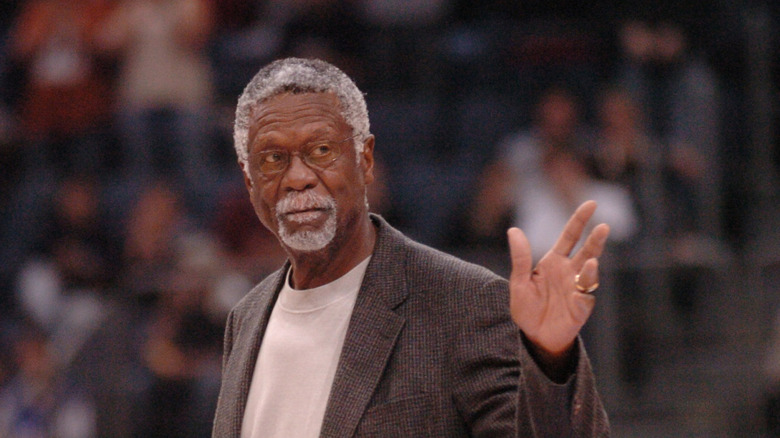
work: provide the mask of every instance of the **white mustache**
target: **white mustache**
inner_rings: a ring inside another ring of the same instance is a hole
[[[336,208],[336,202],[332,197],[324,195],[320,195],[310,191],[292,192],[285,197],[278,201],[275,208],[277,216],[281,216],[287,214],[306,210],[317,209],[328,210]]]

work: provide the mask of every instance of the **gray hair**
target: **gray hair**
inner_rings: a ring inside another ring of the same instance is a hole
[[[246,165],[248,158],[248,134],[253,110],[261,103],[279,94],[288,93],[298,94],[311,92],[318,93],[332,92],[336,95],[340,103],[341,114],[352,129],[356,152],[362,152],[364,142],[370,134],[367,106],[363,95],[351,79],[343,72],[329,63],[315,59],[287,58],[275,61],[262,68],[253,78],[245,88],[238,101],[234,126],[234,145],[239,161]]]

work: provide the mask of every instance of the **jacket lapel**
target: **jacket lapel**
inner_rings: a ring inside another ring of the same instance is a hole
[[[362,284],[352,315],[327,406],[321,433],[321,437],[339,437],[352,436],[379,382],[405,321],[393,311],[408,296],[404,272],[404,254],[400,244],[402,237],[381,219],[372,217],[379,227],[376,247]]]
[[[246,306],[250,310],[244,322],[245,326],[243,331],[235,328],[234,333],[238,334],[234,340],[230,355],[236,355],[228,361],[224,375],[233,376],[238,376],[238,378],[225,381],[226,387],[222,389],[222,393],[227,395],[234,394],[233,398],[225,401],[225,408],[232,413],[227,417],[232,419],[233,423],[230,429],[235,432],[236,436],[240,434],[250,386],[261,342],[266,329],[272,308],[285,277],[289,264],[285,264],[283,268],[270,276],[246,297],[254,302]]]

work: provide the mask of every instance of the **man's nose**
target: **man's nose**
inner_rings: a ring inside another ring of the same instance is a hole
[[[300,156],[296,154],[291,156],[289,166],[284,174],[282,182],[287,189],[297,191],[309,189],[315,186],[318,181],[318,177],[314,170],[303,161]]]

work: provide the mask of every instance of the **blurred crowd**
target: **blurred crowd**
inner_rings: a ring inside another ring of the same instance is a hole
[[[410,0],[15,0],[0,5],[0,301],[0,437],[208,436],[219,383],[222,329],[228,311],[260,278],[280,266],[286,256],[253,214],[232,149],[232,117],[237,96],[259,67],[280,56],[322,57],[346,71],[366,94],[373,131],[377,138],[378,181],[370,195],[370,208],[416,239],[507,273],[505,232],[511,224],[525,229],[537,258],[550,246],[572,209],[586,198],[599,201],[598,222],[610,223],[621,300],[635,300],[647,266],[672,268],[672,296],[683,317],[695,309],[699,271],[722,264],[742,249],[747,150],[745,77],[738,5],[653,7],[643,2],[558,2],[517,6],[513,1]],[[625,380],[641,382],[641,325],[625,324]],[[637,322],[635,306],[625,305],[623,320]]]

